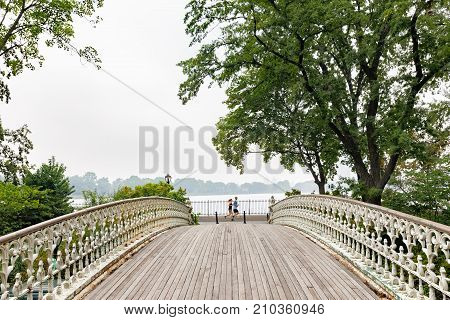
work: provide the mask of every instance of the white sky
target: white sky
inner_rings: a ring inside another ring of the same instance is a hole
[[[27,123],[32,131],[31,138],[35,146],[29,159],[35,164],[44,162],[53,155],[68,167],[68,175],[83,174],[87,171],[93,171],[100,177],[106,176],[111,179],[133,175],[144,177],[162,176],[169,170],[174,178],[190,176],[206,180],[243,183],[253,181],[268,182],[288,179],[293,183],[312,179],[300,169],[293,173],[270,174],[261,169],[260,174],[245,174],[239,177],[236,172],[227,173],[225,164],[219,159],[219,167],[212,173],[199,173],[199,156],[205,154],[199,146],[198,136],[200,128],[214,125],[220,117],[226,114],[224,89],[215,88],[209,89],[205,86],[198,97],[183,107],[177,96],[178,86],[184,77],[176,63],[195,54],[195,50],[188,47],[189,40],[184,31],[183,21],[185,1],[154,0],[150,1],[127,0],[126,5],[120,1],[105,1],[105,7],[98,12],[104,20],[94,29],[85,20],[77,24],[77,37],[74,43],[79,47],[92,44],[99,52],[104,69],[132,87],[193,128],[195,142],[181,142],[185,149],[193,147],[195,162],[189,161],[191,174],[175,169],[173,151],[174,145],[170,146],[172,155],[164,157],[165,149],[162,144],[162,127],[169,126],[172,135],[179,123],[144,99],[104,73],[83,62],[73,54],[57,49],[42,49],[46,59],[43,67],[33,71],[28,70],[9,82],[13,100],[8,105],[0,104],[0,114],[5,128],[15,128]],[[159,155],[159,164],[155,173],[143,174],[139,169],[139,130],[140,126],[153,126],[159,129],[161,142],[156,150]],[[186,157],[181,156],[179,167],[190,169]],[[164,168],[163,163],[170,163],[170,168]],[[205,142],[212,148],[209,137]],[[206,153],[207,165],[210,157]]]

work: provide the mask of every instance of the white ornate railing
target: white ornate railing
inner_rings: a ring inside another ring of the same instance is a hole
[[[135,245],[141,243],[146,237],[173,227],[189,224],[191,208],[180,202],[165,198],[149,197],[115,202],[86,209],[50,220],[10,234],[0,237],[0,299],[63,299],[72,297],[96,277],[104,269]]]
[[[373,280],[397,298],[404,299],[450,299],[450,294],[448,286],[450,280],[447,276],[450,264],[450,227],[389,209],[352,200],[329,196],[316,195],[296,196],[285,199],[271,206],[270,223],[294,227],[306,233],[323,243],[348,260],[366,276]]]

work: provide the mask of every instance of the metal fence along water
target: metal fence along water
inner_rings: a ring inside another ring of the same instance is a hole
[[[205,200],[201,201],[191,201],[191,205],[193,209],[193,213],[199,214],[203,216],[212,216],[217,212],[218,215],[226,215],[228,212],[228,201],[224,200]],[[241,213],[245,212],[250,215],[265,215],[269,213],[270,199],[260,199],[258,200],[245,199],[241,200],[238,200],[239,205],[238,209]]]

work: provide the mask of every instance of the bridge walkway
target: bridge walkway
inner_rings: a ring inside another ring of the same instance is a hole
[[[288,299],[377,299],[377,295],[355,275],[330,254],[298,232],[290,228],[276,225],[259,224],[228,223],[178,227],[160,235],[128,260],[84,297],[87,299],[147,299],[158,300],[185,299],[189,300],[206,299]]]

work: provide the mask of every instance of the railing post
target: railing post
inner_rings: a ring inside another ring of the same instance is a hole
[[[218,218],[218,214],[216,210],[215,212],[216,224],[219,224]]]
[[[244,215],[244,224],[246,224],[246,213],[245,209],[243,213]]]

